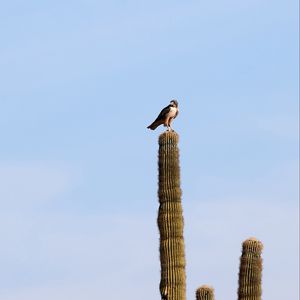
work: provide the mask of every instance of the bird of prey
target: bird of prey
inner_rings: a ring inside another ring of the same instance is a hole
[[[177,116],[179,112],[177,100],[171,100],[169,105],[163,109],[153,123],[146,128],[148,128],[152,130],[154,130],[159,126],[163,124],[166,128],[167,126],[167,131],[173,130],[171,127],[171,123]]]

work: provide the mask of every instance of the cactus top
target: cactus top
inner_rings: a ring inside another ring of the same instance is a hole
[[[179,141],[179,136],[176,132],[172,131],[174,132],[168,131],[164,131],[159,137],[159,145],[161,145],[161,146],[166,144],[177,145]]]
[[[203,285],[201,286],[196,290],[198,291],[203,290],[201,291],[205,291],[209,293],[213,293],[214,292],[214,288],[211,286],[207,285]]]
[[[253,237],[250,238],[244,241],[242,246],[243,248],[243,252],[253,252],[258,254],[262,254],[261,253],[263,249],[263,245],[262,242],[261,242],[257,239]]]
[[[214,288],[210,286],[206,285],[203,285],[197,289],[196,294],[196,299],[199,300],[205,299],[209,300],[213,300],[214,298]]]

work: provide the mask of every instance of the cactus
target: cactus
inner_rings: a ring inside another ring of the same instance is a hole
[[[159,171],[159,184],[158,195],[159,199],[158,224],[160,235],[160,252],[161,272],[160,291],[162,299],[173,300],[186,300],[186,294],[185,256],[184,249],[183,226],[183,214],[181,202],[180,175],[178,142],[179,138],[176,132],[164,132],[159,137],[159,155],[158,159]]]
[[[179,155],[178,142],[179,138],[177,133],[168,131],[159,136],[159,153],[158,157],[159,177],[159,185],[158,192],[159,204],[158,217],[157,221],[160,234],[160,254],[161,272],[160,291],[162,300],[186,300],[186,284],[184,243],[183,232],[183,213],[181,200]],[[255,238],[249,238],[242,244],[242,254],[240,260],[239,285],[238,292],[238,300],[261,300],[261,294],[262,262],[261,253],[263,248],[263,244]],[[214,300],[214,288],[204,285],[196,290],[196,300]]]
[[[196,290],[196,300],[214,300],[214,289],[212,287],[205,285],[202,286]]]
[[[261,253],[263,248],[263,244],[255,238],[250,238],[243,242],[242,249],[242,254],[240,260],[239,284],[238,293],[238,300],[260,300],[262,292],[261,286],[262,270],[262,262]]]

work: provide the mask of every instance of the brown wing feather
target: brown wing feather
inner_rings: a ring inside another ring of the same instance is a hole
[[[160,120],[156,120],[158,121],[155,121],[150,125],[146,128],[148,128],[152,130],[154,130],[159,126],[164,123],[164,122]]]
[[[148,128],[154,130],[159,126],[164,123],[166,115],[169,113],[171,106],[172,105],[169,105],[163,109],[153,123],[146,128]]]

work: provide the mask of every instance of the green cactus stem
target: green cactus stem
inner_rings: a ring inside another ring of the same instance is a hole
[[[214,300],[214,291],[213,287],[207,286],[208,285],[204,285],[202,286],[196,290],[196,300]]]
[[[162,299],[173,300],[186,300],[186,285],[185,262],[184,242],[183,231],[183,212],[181,202],[180,175],[178,142],[179,138],[177,133],[173,132],[165,132],[159,136],[159,155],[158,159],[159,171],[159,186],[158,193],[159,201],[158,224],[160,235],[160,252],[161,272],[160,291]]]
[[[240,260],[239,282],[238,295],[238,300],[261,300],[262,290],[261,286],[262,272],[262,260],[261,256],[263,245],[260,241],[255,238],[250,238],[243,242],[242,249],[242,254]]]

